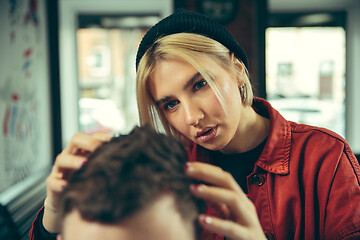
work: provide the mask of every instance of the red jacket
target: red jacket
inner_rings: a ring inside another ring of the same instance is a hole
[[[254,99],[253,107],[258,113],[269,118],[271,122],[271,128],[268,140],[260,157],[256,163],[254,171],[248,178],[248,185],[249,197],[256,207],[261,224],[269,239],[289,240],[336,239],[360,239],[360,167],[350,148],[344,139],[338,135],[328,130],[294,123],[286,120],[264,100]],[[189,152],[189,161],[207,161],[207,153],[197,151],[197,146],[193,145]],[[41,239],[38,228],[39,223],[34,221],[30,235],[30,239]],[[220,239],[225,239],[221,236],[204,232],[203,240]],[[215,215],[216,211],[209,209],[210,214]]]
[[[360,169],[359,164],[346,141],[340,136],[326,129],[296,123],[285,120],[267,101],[255,98],[253,108],[261,115],[269,118],[271,123],[270,132],[265,146],[255,166],[254,172],[247,179],[249,197],[256,207],[259,219],[264,231],[269,239],[287,240],[292,239],[298,240],[325,239],[360,239]],[[189,151],[190,161],[208,161],[206,153],[198,150],[194,144]],[[220,236],[210,236],[208,232],[203,239],[224,239]]]

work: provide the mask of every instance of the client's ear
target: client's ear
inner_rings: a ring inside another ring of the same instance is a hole
[[[57,235],[57,240],[62,240],[62,235],[60,234]]]

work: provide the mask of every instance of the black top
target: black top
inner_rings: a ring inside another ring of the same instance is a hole
[[[225,154],[219,151],[213,151],[210,154],[210,163],[216,166],[221,167],[225,171],[229,172],[235,179],[245,193],[248,193],[247,184],[247,178],[254,170],[255,164],[262,152],[266,143],[267,137],[264,141],[255,148],[249,151],[243,153],[229,154]]]
[[[37,237],[37,239],[44,240],[56,240],[57,238],[57,234],[55,233],[49,233],[45,228],[42,223],[43,219],[43,217],[44,207],[39,213],[39,215],[36,220],[38,222],[34,224],[34,227],[38,227],[39,229],[40,236]]]

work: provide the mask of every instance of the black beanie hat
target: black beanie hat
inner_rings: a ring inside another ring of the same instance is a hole
[[[193,33],[203,35],[219,42],[229,49],[236,57],[242,61],[248,69],[248,60],[246,54],[240,45],[221,23],[205,15],[198,13],[187,11],[183,9],[178,9],[174,13],[163,19],[151,28],[144,36],[139,46],[136,58],[136,70],[141,59],[149,47],[158,39],[165,36],[177,33]]]

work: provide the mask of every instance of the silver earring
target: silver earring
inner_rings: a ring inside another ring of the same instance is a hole
[[[247,95],[246,85],[244,82],[240,87],[240,91],[241,99],[244,105],[246,103]]]

